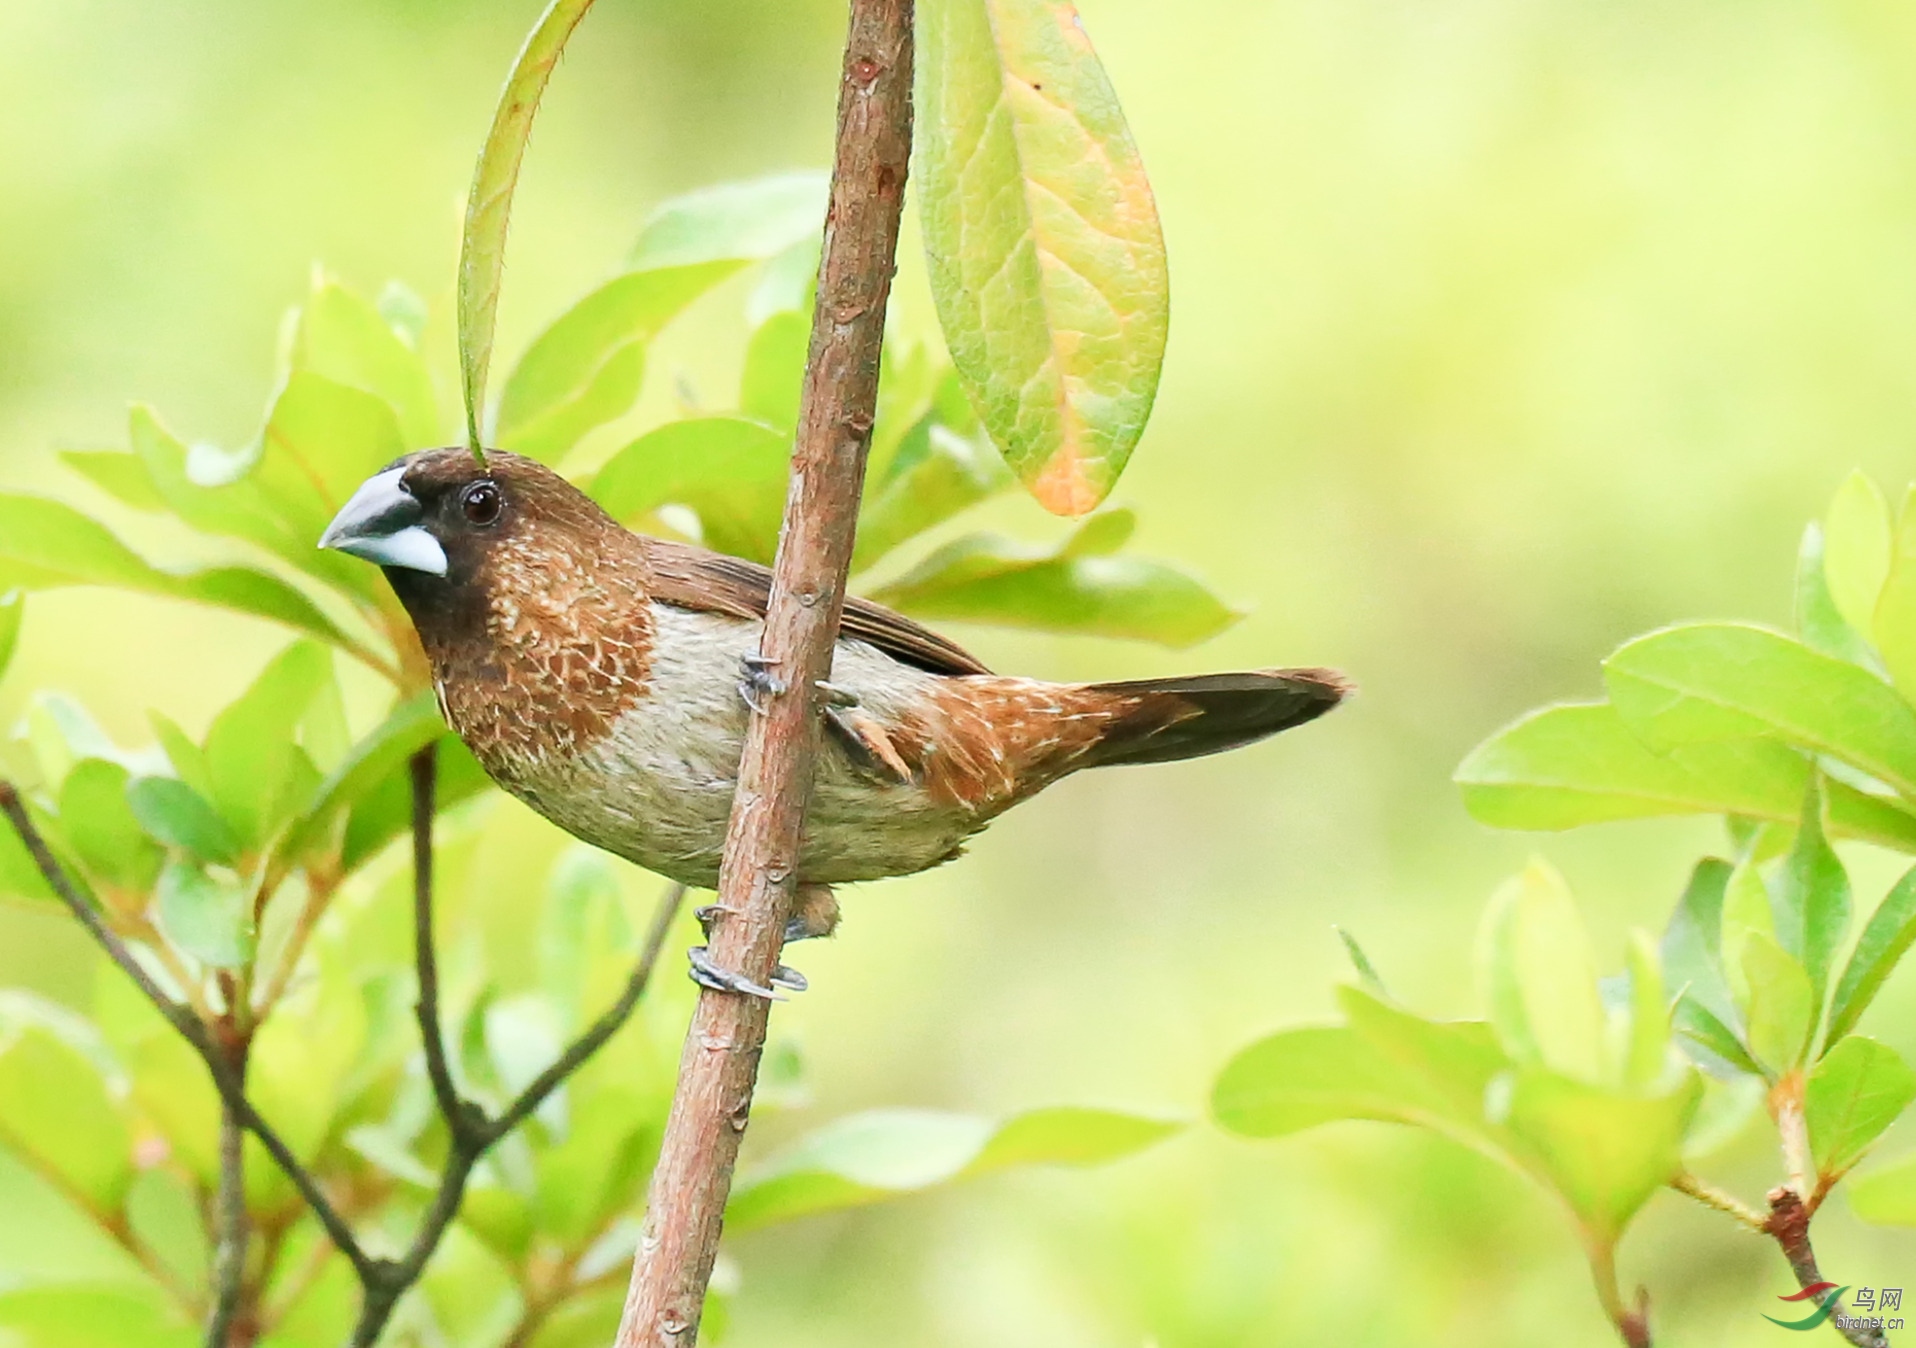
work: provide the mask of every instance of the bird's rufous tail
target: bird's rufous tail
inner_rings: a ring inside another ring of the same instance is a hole
[[[1352,684],[1336,671],[1316,667],[1163,678],[1089,685],[1091,689],[1135,701],[1134,707],[1112,721],[1085,766],[1159,763],[1203,756],[1242,746],[1312,720],[1328,712],[1355,689]]]

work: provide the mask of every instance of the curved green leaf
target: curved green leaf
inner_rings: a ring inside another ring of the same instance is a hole
[[[1156,210],[1144,169],[1117,99],[1074,8],[1063,0],[929,0],[921,7],[914,176],[918,188],[933,292],[949,349],[982,420],[1015,472],[1045,507],[1061,514],[1085,514],[1107,495],[1143,431],[1156,391],[1168,325],[1168,273]]]
[[[1916,698],[1916,485],[1906,495],[1889,542],[1887,575],[1882,577],[1870,620],[1859,629],[1870,633],[1893,682],[1906,698]],[[1869,580],[1877,578],[1874,569],[1874,542],[1865,527],[1859,527],[1856,591],[1850,602],[1861,604]],[[1867,507],[1859,503],[1854,511],[1859,520],[1868,518]]]
[[[1818,653],[1794,639],[1760,627],[1738,624],[1693,624],[1666,629],[1626,643],[1603,664],[1612,702],[1630,728],[1657,747],[1769,735],[1806,749],[1829,754],[1910,795],[1916,795],[1916,712],[1884,681],[1856,665]]]
[[[1799,550],[1795,582],[1795,620],[1798,636],[1815,651],[1873,668],[1874,657],[1865,638],[1846,620],[1837,606],[1827,580],[1826,549],[1822,527],[1813,521],[1806,526]]]
[[[238,969],[251,962],[256,946],[249,895],[236,882],[211,875],[198,865],[173,861],[161,873],[155,895],[162,928],[174,944],[201,963],[215,968]]]
[[[734,417],[708,417],[666,423],[626,446],[602,467],[590,484],[589,493],[616,519],[626,522],[669,503],[690,507],[700,518],[707,547],[768,565],[773,558],[785,501],[791,451],[791,438],[758,423]]]
[[[1130,531],[1130,512],[1114,511],[1089,520],[1058,548],[1033,547],[995,534],[970,534],[938,550],[905,575],[873,590],[871,598],[915,616],[1068,633],[1146,640],[1178,648],[1194,645],[1229,626],[1242,616],[1190,575],[1162,562],[1110,554]]]
[[[127,787],[128,802],[135,818],[150,836],[165,845],[181,848],[202,860],[233,866],[237,860],[241,845],[228,824],[199,792],[182,780],[170,777],[142,776],[131,781]]]
[[[274,848],[277,861],[282,865],[290,864],[321,840],[334,821],[390,778],[407,774],[407,763],[413,754],[447,734],[433,693],[422,693],[395,706],[384,721],[352,747],[289,826]]]
[[[353,872],[410,827],[411,812],[410,775],[402,764],[364,791],[349,810],[339,861],[342,872]],[[440,811],[446,811],[491,787],[491,781],[465,744],[447,733],[438,742],[435,802]]]
[[[1864,927],[1838,983],[1831,1005],[1829,1038],[1835,1041],[1851,1031],[1902,957],[1916,941],[1916,870],[1911,870],[1891,888]]]
[[[300,310],[292,341],[291,362],[294,371],[307,371],[379,399],[391,410],[406,449],[425,448],[442,442],[429,372],[416,345],[403,338],[377,306],[335,281],[316,272],[311,292]]]
[[[147,836],[128,801],[129,771],[123,764],[90,757],[77,763],[66,775],[59,792],[60,832],[90,873],[112,885],[134,893],[142,892],[152,883],[164,860],[163,851]]]
[[[725,1219],[728,1231],[746,1229],[828,1210],[862,1205],[1015,1166],[1038,1164],[1088,1165],[1119,1159],[1157,1143],[1186,1126],[1182,1122],[1108,1110],[1060,1107],[1033,1110],[996,1124],[975,1117],[921,1110],[879,1110],[842,1118],[806,1138],[781,1155],[747,1172],[733,1191]]]
[[[701,188],[663,202],[646,219],[628,261],[633,269],[675,267],[725,260],[748,261],[769,259],[805,245],[815,245],[822,233],[829,194],[829,173],[817,170],[799,170]]]
[[[1834,1043],[1808,1075],[1805,1096],[1805,1115],[1819,1177],[1827,1183],[1840,1177],[1860,1161],[1871,1145],[1916,1097],[1916,1074],[1893,1050],[1873,1039],[1850,1035]]]
[[[458,307],[459,348],[468,445],[477,453],[482,453],[481,423],[512,198],[539,100],[568,39],[589,8],[593,0],[553,0],[532,29],[509,74],[477,165],[467,204],[459,264]]]
[[[244,694],[216,717],[205,740],[205,759],[212,789],[212,802],[248,852],[262,847],[312,785],[316,774],[294,741],[299,723],[324,683],[333,677],[332,656],[322,648],[305,642],[292,644],[270,662]]]

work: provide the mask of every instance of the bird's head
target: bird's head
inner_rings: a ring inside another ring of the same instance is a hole
[[[400,459],[364,482],[336,515],[318,543],[380,565],[417,621],[425,607],[436,607],[460,596],[473,596],[508,580],[514,562],[531,561],[546,568],[572,557],[587,557],[617,548],[608,541],[624,533],[588,496],[549,468],[531,459],[498,451],[489,452],[483,465],[463,447],[415,452]]]

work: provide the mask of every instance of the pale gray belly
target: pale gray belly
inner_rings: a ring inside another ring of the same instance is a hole
[[[716,883],[749,713],[737,689],[739,656],[757,647],[758,623],[660,606],[655,608],[660,630],[647,695],[621,716],[608,737],[581,753],[516,773],[507,788],[567,832],[657,873],[702,888]],[[987,819],[967,808],[937,800],[921,785],[900,782],[854,760],[833,734],[825,734],[817,764],[797,877],[803,882],[833,884],[911,873],[946,861]],[[840,642],[831,681],[858,696],[862,708],[884,721],[886,711],[938,676],[911,669],[859,642]]]

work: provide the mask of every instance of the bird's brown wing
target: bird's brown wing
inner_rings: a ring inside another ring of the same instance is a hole
[[[651,594],[657,601],[683,608],[732,614],[740,617],[764,619],[768,605],[772,571],[761,565],[694,546],[641,535],[652,576]],[[905,663],[933,673],[952,675],[986,674],[990,672],[980,661],[946,638],[881,605],[851,596],[845,603],[840,635],[864,641]]]

